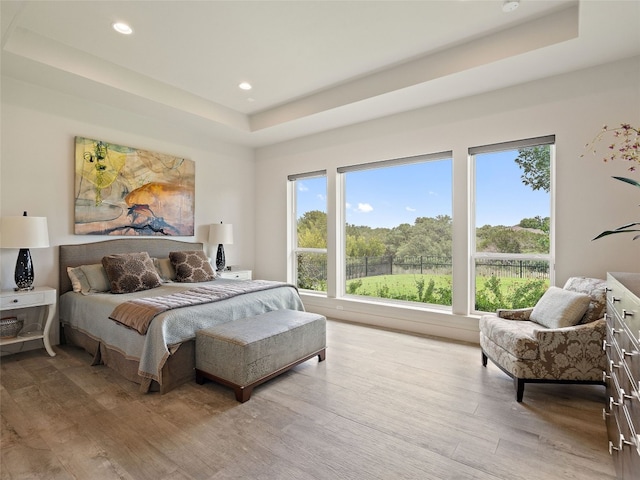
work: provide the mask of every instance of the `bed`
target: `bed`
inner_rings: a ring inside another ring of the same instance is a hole
[[[203,250],[203,244],[160,238],[141,239],[126,238],[82,244],[59,246],[59,272],[61,339],[65,343],[81,347],[93,356],[93,365],[103,364],[119,372],[123,377],[140,385],[140,392],[158,391],[165,393],[188,381],[195,381],[195,332],[200,329],[278,309],[305,310],[295,286],[279,282],[264,289],[252,291],[214,302],[173,309],[157,314],[151,322],[145,336],[108,318],[113,310],[123,302],[138,298],[157,297],[212,284],[217,288],[224,288],[225,283],[232,287],[240,286],[237,280],[216,279],[211,282],[193,283],[167,282],[156,288],[133,293],[114,294],[109,292],[85,294],[74,291],[66,268],[99,264],[106,255],[147,252],[151,258],[166,259],[170,252],[181,252]]]

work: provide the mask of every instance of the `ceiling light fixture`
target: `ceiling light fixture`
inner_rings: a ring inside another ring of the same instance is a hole
[[[515,10],[519,7],[520,2],[517,0],[505,0],[502,7],[503,12],[511,12]]]
[[[117,32],[125,35],[129,35],[133,33],[133,31],[131,27],[125,23],[121,22],[117,22],[112,25],[113,29]]]
[[[245,90],[250,90],[252,89],[252,85],[250,83],[246,82],[241,82],[238,86],[240,89]]]

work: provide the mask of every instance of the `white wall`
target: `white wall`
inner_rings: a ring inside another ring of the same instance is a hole
[[[258,149],[256,153],[256,222],[255,229],[262,234],[256,242],[255,271],[258,277],[287,280],[286,254],[287,210],[287,174],[327,169],[329,185],[334,182],[336,167],[448,150],[454,151],[454,257],[466,259],[468,231],[466,184],[468,180],[467,147],[552,134],[556,134],[556,266],[556,284],[562,285],[569,276],[581,275],[605,278],[607,271],[640,271],[640,240],[632,241],[630,235],[619,235],[592,242],[592,238],[603,230],[639,219],[640,191],[610,178],[614,175],[640,177],[640,173],[630,174],[622,162],[605,164],[594,157],[580,158],[585,146],[604,124],[615,125],[625,121],[640,126],[640,58],[619,62],[409,112]],[[464,262],[454,266],[454,315],[417,307],[403,308],[392,305],[371,305],[359,302],[305,295],[304,300],[308,309],[336,318],[400,329],[473,341],[477,341],[477,320],[467,315],[469,302],[465,282],[468,267]],[[329,198],[329,213],[331,222],[332,203],[337,199]]]
[[[57,286],[57,245],[97,241],[114,237],[74,235],[74,139],[77,135],[188,158],[196,162],[196,200],[195,215],[196,235],[182,240],[207,242],[208,224],[223,221],[234,225],[234,245],[225,246],[227,264],[253,265],[254,242],[254,166],[252,149],[230,145],[182,127],[126,113],[95,102],[65,95],[3,77],[1,113],[2,140],[0,163],[0,212],[2,216],[19,215],[25,210],[32,216],[48,217],[50,248],[31,250],[35,271],[35,285]],[[13,278],[17,251],[2,249],[0,253],[0,285],[2,289],[12,289],[15,285]],[[51,337],[57,339],[57,330]]]

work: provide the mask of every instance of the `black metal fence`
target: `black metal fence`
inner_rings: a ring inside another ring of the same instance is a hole
[[[392,256],[370,257],[348,257],[346,263],[346,280],[381,275],[406,274],[423,274],[446,275],[451,274],[452,266],[451,257],[429,255],[431,256],[418,256],[396,257]]]
[[[426,255],[399,257],[390,256],[368,257],[347,257],[346,262],[346,280],[382,275],[411,274],[452,275],[452,260],[449,256]],[[534,279],[549,279],[549,262],[536,260],[498,259],[478,259],[476,263],[476,272],[477,276]],[[326,254],[299,254],[298,259],[299,284],[312,284],[316,282],[324,282],[325,286],[327,277],[326,264]]]

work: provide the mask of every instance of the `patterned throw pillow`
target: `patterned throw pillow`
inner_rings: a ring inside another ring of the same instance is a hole
[[[215,273],[204,251],[199,250],[197,251],[186,251],[170,252],[169,257],[176,272],[176,280],[179,282],[189,283],[210,281],[215,279]]]
[[[147,252],[138,252],[140,253],[118,254],[106,256],[102,258],[102,263],[109,279],[112,293],[130,293],[138,291],[146,290],[160,286],[162,282],[156,270],[152,260]]]

